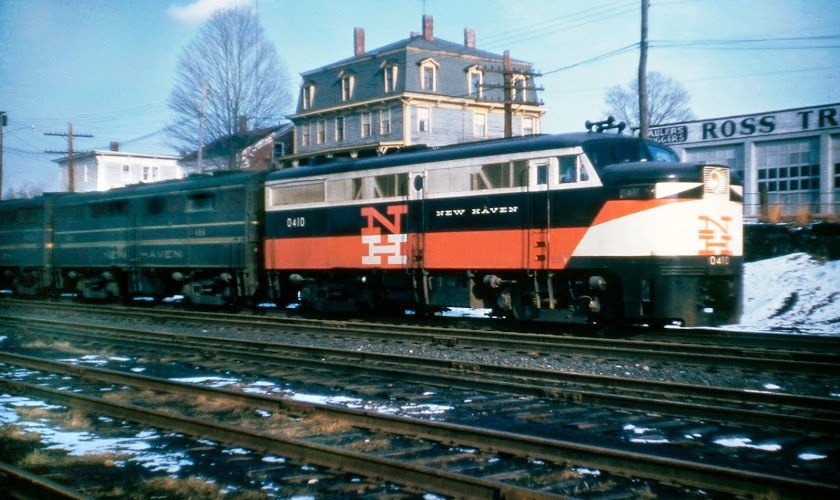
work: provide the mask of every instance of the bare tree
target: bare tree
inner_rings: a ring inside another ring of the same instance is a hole
[[[678,81],[654,71],[646,74],[646,86],[648,102],[649,125],[656,125],[672,122],[691,120],[697,118],[689,107],[690,97],[684,87]],[[605,98],[605,102],[608,108],[607,113],[626,123],[630,127],[637,127],[641,124],[638,88],[638,78],[623,86],[618,85],[608,88]]]
[[[11,187],[6,190],[2,199],[28,199],[38,197],[44,193],[44,187],[41,185],[26,182],[20,185]]]
[[[237,169],[236,155],[241,143],[234,139],[243,132],[242,128],[256,129],[278,124],[292,103],[288,72],[272,44],[266,40],[263,29],[256,15],[248,7],[217,11],[201,28],[196,38],[180,55],[174,86],[169,99],[169,106],[175,115],[174,122],[166,128],[175,147],[184,151],[197,151],[199,147],[199,130],[203,111],[204,117],[202,142],[206,145],[216,141],[218,147],[207,160],[216,168]],[[202,93],[202,86],[206,84],[206,100]]]

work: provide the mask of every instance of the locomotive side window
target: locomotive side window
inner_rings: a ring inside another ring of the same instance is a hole
[[[479,190],[518,187],[524,186],[526,182],[527,161],[514,161],[509,162],[490,164],[480,166],[470,177],[471,190]]]
[[[288,186],[272,187],[270,191],[271,195],[270,202],[272,206],[277,206],[298,204],[305,203],[319,203],[325,201],[325,186],[323,182],[305,184]]]
[[[214,209],[215,201],[215,196],[211,193],[196,193],[188,196],[186,210],[191,212],[202,211],[209,211]]]
[[[578,155],[571,155],[567,156],[562,156],[558,157],[558,182],[562,184],[580,182],[588,180],[588,174],[581,163]]]
[[[548,168],[549,164],[546,160],[545,163],[536,163],[535,167],[536,173],[536,185],[548,185],[548,176],[549,170]]]
[[[377,176],[372,176],[353,179],[353,199],[357,200],[364,199],[371,199],[407,196],[408,192],[408,173],[399,173],[397,174],[389,174]]]
[[[166,198],[162,196],[156,196],[146,200],[146,210],[147,214],[152,215],[158,215],[164,213],[166,209]]]
[[[113,200],[109,201],[101,202],[91,205],[91,215],[93,218],[114,217],[124,216],[127,215],[129,205],[127,200]]]

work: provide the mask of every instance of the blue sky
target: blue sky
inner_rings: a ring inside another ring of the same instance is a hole
[[[547,109],[541,131],[551,133],[583,130],[583,121],[604,117],[604,93],[610,85],[627,83],[637,74],[638,49],[621,50],[639,41],[640,0],[311,0],[0,0],[0,109],[9,115],[9,126],[4,129],[3,188],[32,185],[55,191],[59,183],[55,156],[42,151],[67,149],[65,138],[45,136],[43,132],[65,132],[70,121],[75,132],[95,135],[75,140],[75,150],[107,149],[110,140],[120,141],[122,151],[173,154],[160,130],[172,119],[167,104],[179,53],[195,36],[202,20],[214,9],[226,5],[248,5],[259,14],[267,35],[288,67],[290,90],[297,96],[301,73],[353,55],[353,27],[365,28],[367,49],[383,46],[421,30],[421,16],[425,13],[434,16],[434,36],[462,44],[464,27],[475,28],[478,48],[498,53],[510,49],[512,57],[531,62],[545,75],[538,80]],[[700,119],[840,102],[840,0],[651,0],[648,70],[662,72],[684,84],[691,97],[691,108]]]

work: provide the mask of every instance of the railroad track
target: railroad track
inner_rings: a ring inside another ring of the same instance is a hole
[[[600,358],[669,363],[709,367],[821,376],[826,375],[840,375],[840,342],[836,338],[775,334],[756,334],[712,331],[651,335],[638,339],[604,339],[545,333],[531,333],[494,330],[410,326],[402,324],[348,320],[313,319],[284,315],[244,315],[178,310],[176,315],[170,310],[45,302],[15,301],[6,300],[6,311],[13,312],[22,309],[80,312],[85,311],[140,321],[159,322],[177,321],[244,329],[269,331],[276,335],[287,334],[299,335],[310,332],[322,336],[331,332],[342,337],[354,336],[391,342],[434,342],[462,348],[497,349],[530,353],[587,356]]]
[[[417,384],[510,394],[522,397],[539,397],[620,409],[633,408],[639,410],[746,425],[767,426],[840,436],[840,399],[671,383],[628,378],[578,374],[554,370],[530,369],[462,361],[376,353],[372,352],[230,339],[103,326],[86,323],[72,325],[52,320],[27,319],[25,329],[41,338],[52,337],[59,341],[74,338],[78,341],[112,345],[121,342],[128,353],[140,347],[169,358],[178,350],[180,359],[192,359],[206,367],[209,359],[220,358],[224,361],[215,368],[226,369],[230,364],[245,372],[250,364],[256,374],[270,366],[275,371],[291,366],[310,371],[314,365],[327,373],[349,373],[404,381]],[[4,323],[8,327],[24,326],[14,322]],[[340,386],[343,381],[330,382]]]
[[[352,474],[377,477],[421,491],[461,497],[501,498],[547,498],[566,495],[561,477],[574,478],[566,464],[577,463],[576,467],[596,467],[614,470],[607,481],[600,481],[599,492],[629,494],[656,491],[672,496],[680,491],[664,486],[665,482],[735,494],[748,492],[800,497],[840,493],[840,486],[810,480],[790,478],[634,453],[626,450],[592,446],[452,424],[417,420],[285,400],[274,397],[203,387],[145,376],[7,354],[1,358],[8,370],[1,383],[8,389],[98,413],[248,448],[263,453],[281,454],[293,459]],[[295,433],[316,437],[312,439],[284,437],[284,428],[259,422],[265,418],[237,418],[235,422],[222,424],[195,414],[207,414],[203,407],[189,402],[225,399],[226,414],[237,413],[231,403],[271,413],[273,419],[292,423]],[[161,405],[159,397],[150,402],[149,391],[180,396],[168,401],[169,410],[150,409],[143,404]],[[372,440],[388,444],[373,446],[378,452],[361,453],[348,450]],[[663,483],[638,485],[638,480],[621,477],[641,473]],[[321,436],[325,417],[333,421],[331,436]],[[62,376],[53,380],[61,389],[47,387],[48,373]],[[14,377],[15,367],[26,369],[23,375]],[[90,396],[108,390],[109,398]],[[31,383],[11,378],[26,378],[37,382]],[[140,405],[121,401],[140,401]]]
[[[653,402],[656,391],[649,383],[642,395],[632,398],[621,393],[640,390],[633,384],[622,386],[621,381],[594,378],[580,383],[594,386],[615,385],[612,395],[605,391],[568,389],[569,380],[548,381],[548,374],[481,366],[442,361],[438,366],[428,359],[418,371],[415,359],[389,359],[368,353],[329,352],[322,349],[300,350],[299,346],[291,346],[291,351],[281,352],[288,347],[257,343],[239,343],[236,349],[231,348],[229,340],[200,338],[190,339],[183,334],[163,336],[163,340],[153,340],[156,334],[98,327],[84,336],[47,321],[37,335],[42,337],[52,331],[66,341],[72,334],[87,342],[105,341],[113,344],[119,336],[128,335],[126,349],[132,352],[154,350],[172,357],[177,343],[187,350],[178,356],[191,363],[231,370],[234,365],[239,372],[271,373],[273,377],[295,378],[295,373],[277,372],[283,367],[306,371],[302,379],[311,383],[314,364],[320,366],[323,386],[378,394],[390,389],[363,377],[373,376],[390,381],[397,380],[424,386],[433,384],[460,388],[464,390],[516,395],[517,400],[487,399],[472,395],[475,404],[462,404],[462,412],[478,415],[490,413],[512,415],[518,429],[524,420],[529,428],[542,426],[547,436],[561,430],[599,428],[605,433],[615,432],[614,418],[636,421],[635,429],[643,428],[652,421],[659,421],[658,426],[674,426],[674,420],[647,417],[642,414],[627,418],[628,407],[642,413],[653,411],[691,415],[685,400],[689,393],[672,393],[668,396],[657,395],[661,402]],[[729,409],[707,404],[703,414],[694,417],[722,421],[734,420],[740,411],[742,420],[753,425],[773,425],[833,436],[837,426],[837,401],[791,397],[787,401],[777,400],[775,404],[788,412],[793,419],[787,421],[783,410],[769,420],[749,421],[771,413],[766,407],[772,403],[766,395],[758,395],[757,410]],[[677,435],[691,428],[709,428],[704,422],[688,422],[674,428]],[[593,405],[619,409],[610,416],[592,409]],[[475,374],[470,380],[441,373],[446,371]],[[799,440],[809,447],[806,437],[786,436],[783,441]],[[744,397],[745,393],[737,391],[729,395],[729,399]],[[676,398],[682,401],[667,408],[667,399]],[[573,405],[557,407],[557,401],[574,401]],[[724,434],[735,432],[730,428],[723,427],[716,432]],[[32,330],[35,322],[29,319],[27,329]],[[415,374],[405,373],[413,363]],[[209,361],[220,357],[225,361],[220,363]],[[464,396],[454,396],[453,400],[462,401]],[[418,398],[417,394],[408,394],[406,398]],[[800,427],[819,421],[816,426]],[[502,379],[495,382],[487,379],[495,377]],[[683,441],[676,448],[687,446]],[[552,389],[551,383],[560,384]],[[146,343],[138,348],[141,340]]]

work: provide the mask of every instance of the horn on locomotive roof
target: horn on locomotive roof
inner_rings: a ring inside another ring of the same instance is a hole
[[[618,133],[622,133],[622,132],[626,127],[626,123],[622,121],[622,122],[615,123],[615,119],[613,116],[609,116],[606,120],[594,122],[588,120],[585,122],[585,126],[588,132],[593,132],[593,127],[595,128],[595,132],[601,133],[605,130],[614,129],[612,128],[618,129]]]

